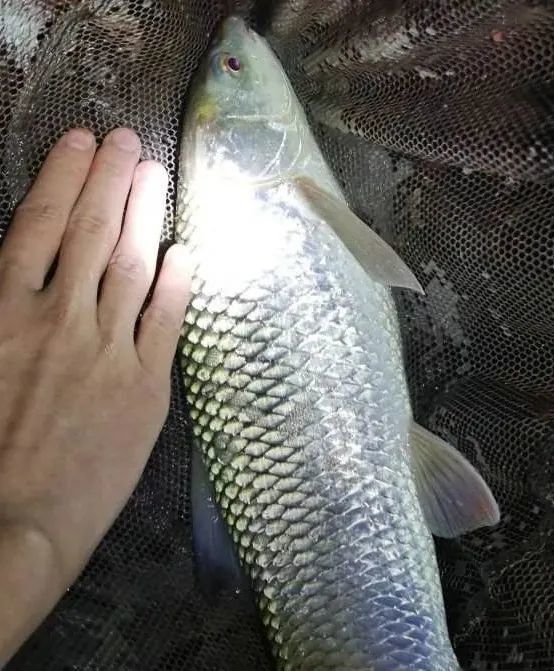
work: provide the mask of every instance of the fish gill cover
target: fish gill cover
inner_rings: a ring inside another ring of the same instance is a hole
[[[396,249],[422,282],[426,298],[396,291],[408,378],[415,419],[454,444],[483,474],[498,499],[503,515],[500,526],[436,544],[452,641],[464,669],[552,669],[554,656],[553,507],[554,295],[554,109],[554,11],[548,2],[495,0],[362,1],[268,0],[234,4],[262,28],[280,57],[311,120],[322,149],[355,212]],[[173,176],[167,204],[165,240],[172,236],[179,134],[188,85],[220,19],[230,11],[227,4],[203,0],[3,0],[0,17],[0,161],[0,233],[53,140],[67,127],[86,124],[100,137],[117,124],[136,127],[144,144],[144,156],[161,160]],[[171,414],[136,492],[87,568],[50,617],[8,666],[12,670],[266,669],[272,666],[250,593],[244,590],[206,602],[194,577],[189,492],[189,434],[179,374],[174,374]]]

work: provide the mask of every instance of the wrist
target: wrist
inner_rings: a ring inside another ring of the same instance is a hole
[[[54,606],[63,593],[65,586],[60,575],[55,550],[48,536],[40,530],[26,524],[0,521],[0,592],[2,600],[2,609],[0,609],[0,667],[9,659]]]

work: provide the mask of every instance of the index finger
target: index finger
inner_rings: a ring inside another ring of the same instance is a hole
[[[35,290],[41,289],[46,275],[59,249],[70,213],[84,185],[96,148],[94,136],[90,131],[83,129],[72,129],[61,137],[48,154],[34,182],[16,210],[10,227],[0,252],[0,275],[13,279],[19,284]]]

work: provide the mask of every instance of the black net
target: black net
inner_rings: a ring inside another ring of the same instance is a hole
[[[322,147],[356,212],[396,248],[424,285],[426,297],[397,292],[415,418],[457,446],[478,467],[497,496],[503,515],[500,527],[436,543],[453,645],[465,670],[554,669],[554,429],[554,6],[549,2],[505,0],[263,0],[236,3],[271,40],[307,110]],[[0,233],[53,140],[69,126],[87,125],[100,137],[116,125],[134,126],[144,143],[144,156],[161,160],[174,178],[168,199],[165,238],[171,239],[179,128],[190,79],[219,19],[231,10],[227,3],[196,0],[3,0],[0,21]],[[250,593],[240,592],[206,602],[194,579],[188,491],[189,463],[186,410],[176,373],[170,416],[136,492],[80,579],[9,666],[12,670],[91,670],[270,669],[271,664]]]

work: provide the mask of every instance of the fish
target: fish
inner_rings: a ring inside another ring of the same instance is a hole
[[[492,492],[476,469],[452,446],[414,421],[404,365],[399,322],[392,290],[424,292],[419,280],[398,254],[352,211],[321,151],[288,77],[271,45],[238,15],[225,18],[193,80],[182,126],[175,219],[176,239],[187,247],[193,270],[191,298],[181,336],[179,353],[196,455],[191,487],[194,543],[200,579],[205,588],[225,572],[225,544],[229,541],[252,588],[277,668],[287,670],[452,670],[460,668],[449,638],[433,536],[452,537],[499,522],[500,512]],[[225,524],[216,525],[217,511]]]

